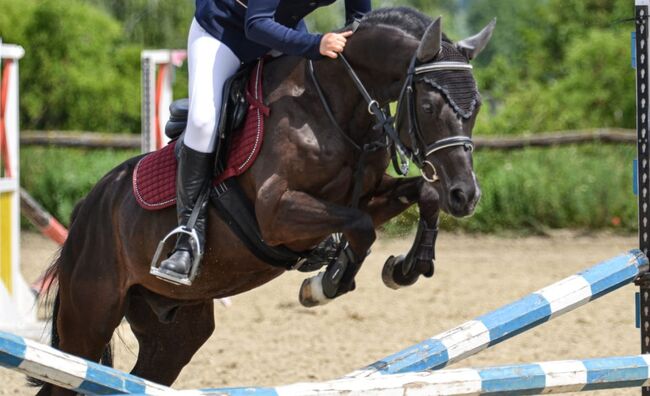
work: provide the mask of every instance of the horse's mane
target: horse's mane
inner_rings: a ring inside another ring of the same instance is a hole
[[[374,10],[364,16],[361,22],[361,26],[371,28],[380,25],[386,25],[396,27],[402,30],[406,33],[418,39],[422,38],[427,28],[433,21],[430,17],[422,13],[415,9],[407,7],[392,7],[388,8],[382,8]],[[446,41],[450,41],[446,36],[442,39]]]

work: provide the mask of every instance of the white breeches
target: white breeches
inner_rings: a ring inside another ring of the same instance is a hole
[[[188,122],[184,137],[184,144],[197,151],[207,153],[213,151],[216,138],[216,130],[222,105],[223,87],[227,79],[237,72],[241,62],[232,50],[204,30],[194,19],[190,28],[188,42],[189,105]]]

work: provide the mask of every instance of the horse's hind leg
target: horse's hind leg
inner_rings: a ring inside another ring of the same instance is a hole
[[[131,373],[135,375],[163,385],[171,385],[196,352],[213,333],[214,325],[213,300],[208,300],[194,305],[182,306],[178,309],[174,318],[170,323],[161,323],[141,294],[135,292],[130,297],[126,315],[139,344],[139,351],[137,361]]]
[[[89,279],[82,280],[75,278],[75,287],[72,287],[67,276],[60,274],[59,305],[56,322],[51,325],[56,326],[59,339],[58,347],[61,351],[75,355],[94,362],[98,362],[108,347],[114,331],[119,324],[124,314],[124,297],[113,282],[107,282],[100,284]],[[37,395],[75,395],[75,392],[49,385],[45,385]],[[81,271],[75,271],[75,276],[85,277]],[[98,279],[101,279],[101,274],[97,274]]]

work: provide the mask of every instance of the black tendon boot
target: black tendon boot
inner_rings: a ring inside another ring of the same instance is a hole
[[[162,261],[158,270],[159,277],[172,282],[191,285],[192,275],[196,274],[197,268],[192,271],[193,262],[203,250],[205,239],[205,230],[208,199],[203,199],[201,206],[197,207],[197,202],[209,182],[208,178],[213,168],[214,154],[196,151],[181,143],[180,148],[176,190],[177,198],[177,213],[179,226],[187,226],[195,206],[198,210],[194,226],[190,225],[191,229],[195,231],[198,238],[198,247],[192,236],[185,233],[179,233],[175,247],[172,253],[166,260]],[[193,232],[185,228],[184,231]]]

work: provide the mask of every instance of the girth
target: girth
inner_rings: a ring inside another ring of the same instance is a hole
[[[258,259],[272,266],[288,270],[294,269],[300,260],[307,256],[310,252],[299,253],[282,246],[270,246],[265,243],[255,217],[254,210],[251,203],[242,190],[235,178],[231,178],[213,188],[210,197],[212,204],[216,207],[219,217],[228,225],[231,230]]]

